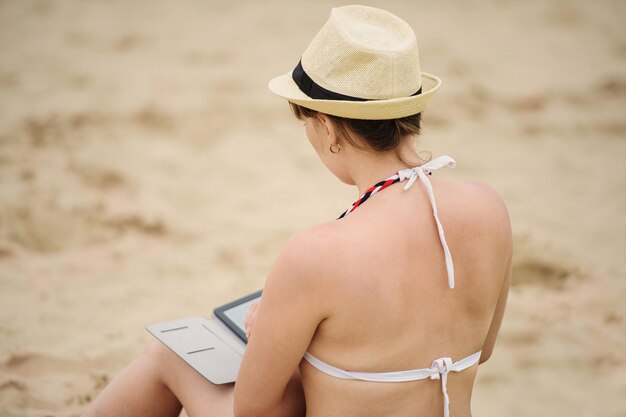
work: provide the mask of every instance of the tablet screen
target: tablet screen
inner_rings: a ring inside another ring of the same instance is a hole
[[[239,329],[245,333],[245,320],[251,304],[259,300],[256,298],[249,301],[243,303],[224,311],[224,313]]]
[[[262,290],[254,293],[217,308],[214,311],[214,315],[236,334],[240,339],[247,343],[247,339],[245,329],[245,320],[251,304],[259,301],[262,293]]]

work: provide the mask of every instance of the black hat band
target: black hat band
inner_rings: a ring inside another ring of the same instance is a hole
[[[345,95],[328,90],[319,85],[312,80],[304,70],[302,66],[301,59],[292,73],[292,77],[295,83],[304,94],[313,99],[328,100],[351,101],[377,101],[374,99],[367,99]],[[421,86],[411,97],[419,94],[423,91]]]

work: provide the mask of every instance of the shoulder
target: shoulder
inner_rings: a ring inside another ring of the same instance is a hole
[[[500,193],[492,186],[486,183],[479,181],[465,181],[459,184],[463,209],[468,215],[471,224],[480,232],[497,236],[501,244],[509,245],[512,238],[511,223],[509,212],[504,199]]]
[[[313,226],[299,231],[295,233],[289,238],[281,252],[279,259],[294,268],[301,271],[303,276],[312,273],[316,275],[323,271],[323,265],[337,257],[337,249],[345,238],[345,234],[339,222],[333,222]]]
[[[303,288],[313,287],[318,288],[324,283],[324,277],[329,275],[329,268],[339,259],[339,250],[344,240],[344,234],[338,223],[327,223],[303,229],[295,233],[288,239],[280,253],[268,278],[277,281],[288,281]]]
[[[508,212],[505,201],[501,194],[492,185],[479,181],[465,181],[460,183],[459,183],[464,193],[464,199],[480,207],[489,211],[490,213],[508,217]]]

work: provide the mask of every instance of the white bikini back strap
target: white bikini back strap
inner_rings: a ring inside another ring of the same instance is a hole
[[[420,380],[428,378],[432,380],[437,379],[441,379],[442,392],[444,396],[444,417],[449,417],[449,399],[447,391],[447,374],[450,372],[460,372],[470,367],[479,361],[481,354],[481,350],[471,355],[458,361],[453,363],[450,357],[446,357],[435,359],[432,363],[431,368],[427,368],[403,371],[373,373],[365,372],[354,372],[343,370],[328,364],[307,352],[304,356],[304,359],[316,368],[325,373],[331,376],[342,379],[367,381],[374,382],[406,382]]]
[[[408,190],[418,178],[424,185],[428,193],[437,227],[439,236],[444,252],[449,287],[453,289],[455,285],[454,274],[454,268],[451,255],[445,239],[443,228],[439,219],[433,192],[432,186],[425,171],[430,171],[444,167],[454,168],[456,164],[455,160],[447,155],[442,155],[418,167],[402,170],[398,172],[400,180],[408,179],[408,183],[404,186],[404,190]]]

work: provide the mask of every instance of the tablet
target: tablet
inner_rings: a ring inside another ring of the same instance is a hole
[[[249,342],[246,336],[245,321],[246,317],[251,305],[256,302],[260,301],[262,290],[256,292],[231,302],[215,309],[214,310],[213,314],[245,343]]]
[[[154,336],[208,380],[215,384],[223,384],[235,382],[247,342],[245,331],[245,319],[251,304],[260,300],[262,290],[214,309],[214,319],[208,319],[204,317],[189,317],[182,319],[148,325],[146,329]]]
[[[215,384],[223,384],[235,382],[245,349],[245,344],[218,320],[211,320],[204,317],[187,317],[187,318],[148,325],[146,329],[155,337],[204,377]]]

